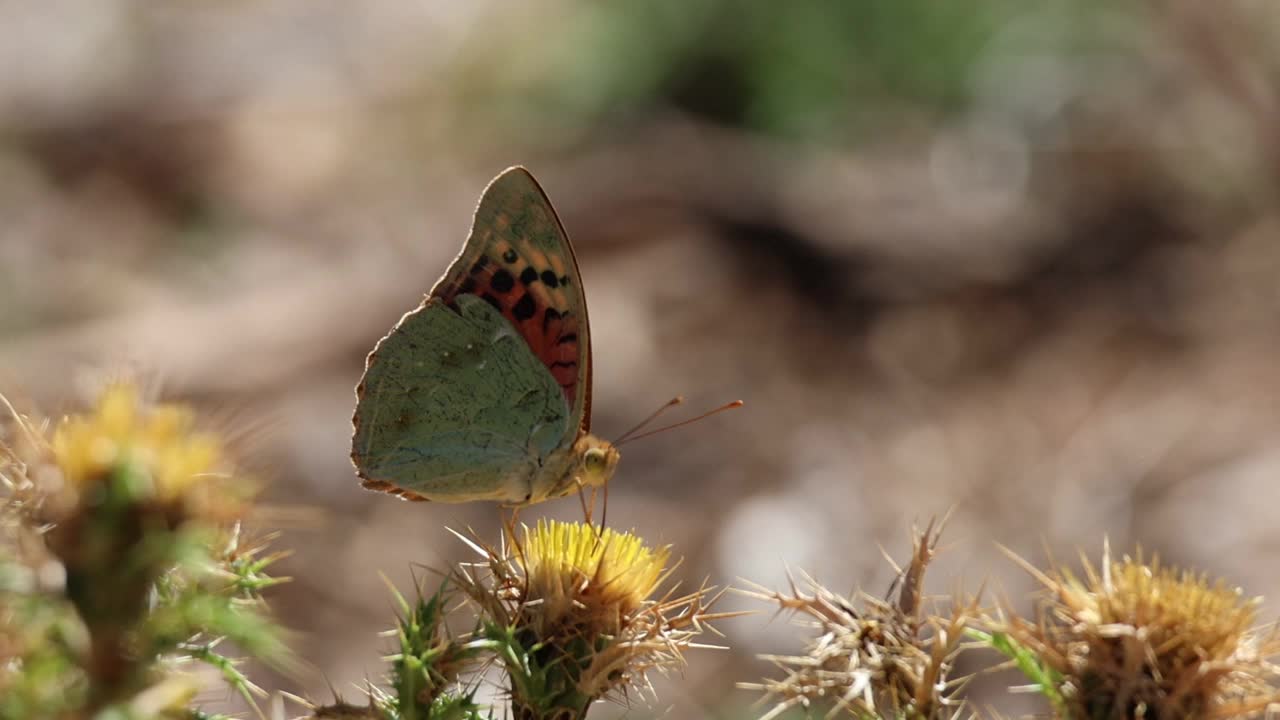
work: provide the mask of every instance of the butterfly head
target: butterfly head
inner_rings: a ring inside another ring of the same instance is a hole
[[[621,454],[611,443],[589,434],[585,434],[574,443],[574,455],[576,459],[576,466],[574,474],[585,486],[602,486],[613,476]]]

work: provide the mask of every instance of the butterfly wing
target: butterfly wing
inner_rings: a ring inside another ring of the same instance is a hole
[[[573,422],[563,442],[570,445],[580,432],[589,432],[591,392],[591,353],[587,311],[578,265],[566,233],[547,196],[532,175],[522,167],[512,167],[500,174],[485,190],[475,213],[471,233],[463,250],[430,293],[452,307],[460,296],[470,294],[481,298],[500,312],[524,339],[533,355],[547,368],[562,391]]]
[[[459,502],[487,499],[522,504],[531,495],[531,482],[542,460],[556,450],[572,427],[560,387],[505,318],[488,303],[472,295],[456,296],[454,308],[447,306],[438,298],[428,298],[421,307],[405,315],[369,356],[366,371],[357,391],[352,457],[366,487],[399,494],[411,499]]]
[[[509,168],[489,184],[481,198],[466,245],[419,309],[407,314],[370,355],[358,392],[352,457],[365,486],[415,499],[461,502],[484,499],[520,503],[532,496],[534,482],[544,483],[566,460],[565,451],[589,427],[591,377],[589,329],[579,273],[570,243],[544,192],[526,169]]]

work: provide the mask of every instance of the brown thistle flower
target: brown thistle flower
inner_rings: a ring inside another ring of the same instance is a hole
[[[1039,677],[1051,679],[1053,687],[1043,688],[1055,704],[1059,716],[1077,718],[1246,718],[1260,715],[1280,700],[1272,683],[1278,670],[1271,660],[1280,650],[1280,638],[1272,627],[1264,630],[1253,627],[1259,600],[1244,598],[1240,590],[1193,572],[1162,566],[1156,557],[1146,562],[1141,553],[1114,562],[1107,546],[1099,570],[1082,557],[1083,578],[1057,565],[1044,573],[1010,552],[1010,556],[1045,587],[1034,620],[1019,616],[1008,608],[987,624],[1033,655],[1040,665]]]
[[[625,699],[632,689],[648,689],[647,673],[683,667],[683,650],[698,646],[693,640],[714,620],[734,615],[708,610],[719,596],[706,587],[679,596],[672,590],[654,597],[669,575],[670,548],[650,548],[636,535],[579,523],[540,521],[534,529],[525,527],[519,539],[510,529],[510,549],[492,549],[469,543],[486,558],[482,563],[458,567],[453,580],[478,610],[486,636],[511,680],[512,708],[516,718],[582,718],[594,700],[605,698]]]
[[[817,635],[807,642],[805,654],[796,656],[762,655],[784,672],[784,676],[759,683],[741,683],[739,687],[764,692],[763,702],[773,701],[773,706],[761,720],[769,720],[794,707],[829,703],[828,719],[842,712],[856,718],[896,718],[929,719],[958,717],[964,708],[951,696],[966,679],[949,679],[967,627],[978,615],[977,601],[954,601],[947,615],[922,613],[922,587],[924,572],[933,555],[937,539],[932,524],[914,537],[912,561],[899,575],[896,600],[882,599],[861,593],[855,598],[844,598],[805,574],[805,589],[799,588],[793,578],[788,592],[759,589],[746,594],[771,602],[798,617],[800,625],[816,629]]]

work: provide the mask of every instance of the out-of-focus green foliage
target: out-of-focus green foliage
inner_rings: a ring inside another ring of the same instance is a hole
[[[216,650],[222,640],[231,640],[245,653],[278,664],[288,658],[277,627],[259,610],[259,600],[234,592],[239,586],[264,580],[261,569],[245,573],[246,566],[208,552],[207,535],[191,528],[171,533],[154,533],[118,558],[121,567],[139,564],[139,555],[154,555],[141,546],[170,548],[170,564],[154,565],[165,569],[162,576],[151,580],[138,614],[106,612],[107,603],[85,605],[103,611],[87,616],[59,589],[30,582],[34,572],[57,573],[53,567],[31,568],[9,552],[0,561],[0,572],[9,580],[0,591],[0,636],[6,665],[0,672],[0,718],[67,717],[169,717],[193,697],[198,687],[172,673],[191,661],[216,668],[231,687],[251,702],[257,688],[237,669],[238,662]],[[87,583],[83,594],[93,596],[128,590]]]
[[[561,24],[547,22],[537,36],[515,33],[512,51],[499,53],[471,52],[475,58],[495,57],[488,79],[498,82],[497,103],[526,102],[523,111],[534,117],[553,114],[549,124],[608,125],[609,117],[632,117],[667,104],[722,124],[798,139],[840,142],[885,129],[887,122],[901,122],[902,111],[944,113],[964,107],[972,96],[974,67],[1002,29],[1030,11],[1051,19],[1052,32],[1033,50],[1070,52],[1074,46],[1109,42],[1097,29],[1112,22],[1125,4],[1103,6],[1096,1],[1039,3],[1034,9],[1014,0],[956,4],[913,0],[824,1],[784,4],[758,0],[660,0],[644,3],[614,3],[579,7]],[[494,36],[479,34],[486,43]],[[512,56],[522,61],[511,67]]]

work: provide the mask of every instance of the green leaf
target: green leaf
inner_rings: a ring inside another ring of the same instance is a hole
[[[1059,690],[1063,679],[1060,673],[1043,663],[1033,651],[1021,645],[1005,632],[986,633],[978,630],[971,629],[966,632],[1012,660],[1025,677],[1032,681],[1060,714],[1066,711],[1066,703]]]

